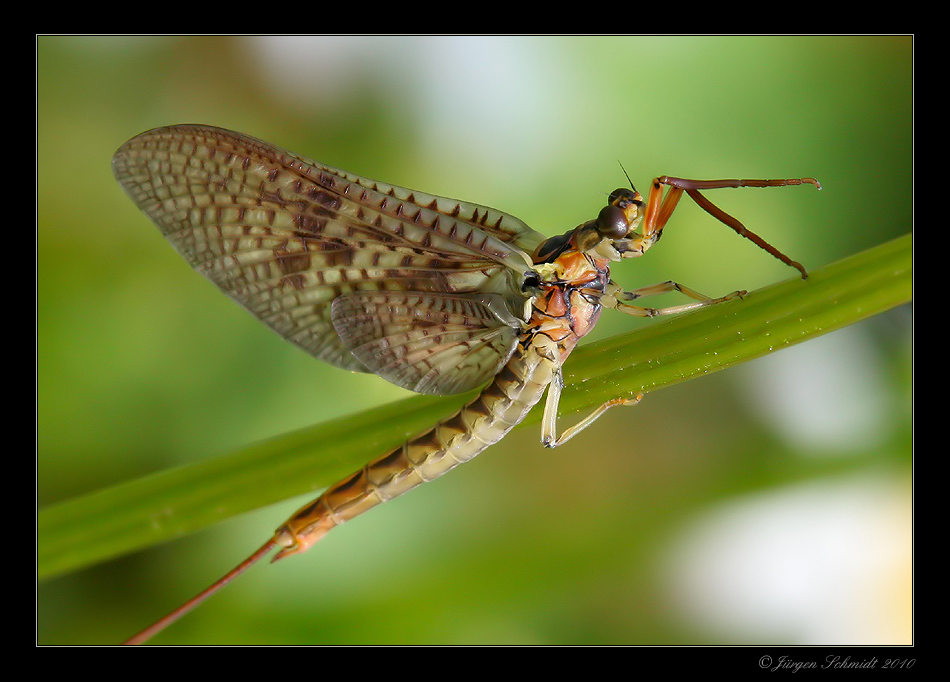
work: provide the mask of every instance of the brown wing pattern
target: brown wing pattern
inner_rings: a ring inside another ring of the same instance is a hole
[[[490,380],[510,357],[517,344],[520,331],[519,321],[510,315],[499,295],[455,294],[408,292],[359,292],[337,298],[332,305],[332,320],[346,347],[371,371],[399,386],[421,393],[444,395],[472,389]]]
[[[473,368],[460,374],[482,377],[486,356],[503,353],[509,341],[497,314],[487,314],[500,306],[516,317],[522,314],[526,297],[519,286],[530,261],[526,256],[545,238],[514,217],[486,207],[388,185],[325,166],[241,134],[206,126],[176,126],[152,130],[130,140],[117,151],[113,160],[114,175],[135,203],[147,214],[191,265],[275,331],[320,359],[348,370],[376,372],[400,385],[413,384],[444,394],[457,383],[469,387],[470,380],[406,379],[413,371],[380,370],[385,363],[363,352],[360,359],[334,326],[331,305],[334,300],[357,292],[446,293],[456,297],[426,299],[447,313],[460,314],[461,295],[472,294],[471,307],[484,307],[486,330],[475,330],[477,315],[453,331],[452,351],[439,347],[439,352],[465,366],[467,349],[471,349]],[[427,374],[447,370],[449,366],[434,358]],[[345,338],[359,337],[366,346],[366,325]],[[478,302],[487,294],[498,297],[489,308]],[[493,340],[457,342],[465,335],[478,339],[483,334]],[[388,348],[403,348],[390,338]],[[382,314],[380,298],[375,309]],[[356,297],[352,302],[372,300]]]

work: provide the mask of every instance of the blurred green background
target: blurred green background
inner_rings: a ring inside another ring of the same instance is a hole
[[[825,187],[717,192],[714,201],[811,269],[911,231],[913,147],[912,39],[903,37],[364,38],[360,37],[39,37],[38,48],[38,439],[37,482],[40,506],[201,458],[405,395],[385,381],[324,366],[278,338],[188,268],[112,180],[109,158],[122,142],[149,127],[201,122],[231,128],[363,176],[498,207],[550,236],[595,216],[608,192],[625,183],[618,161],[641,188],[658,173],[692,177],[818,177]],[[636,408],[614,411],[568,445],[550,452],[539,445],[537,424],[517,431],[469,465],[336,531],[305,556],[257,568],[157,639],[159,643],[444,644],[891,644],[911,642],[911,314],[909,306],[738,368],[652,394]],[[193,536],[38,586],[39,643],[104,644],[119,642],[191,595],[252,551],[304,500],[296,499],[238,518]],[[797,275],[684,201],[656,250],[615,270],[615,278],[629,288],[672,278],[711,295],[756,288]],[[606,313],[595,334],[606,336],[645,322]]]

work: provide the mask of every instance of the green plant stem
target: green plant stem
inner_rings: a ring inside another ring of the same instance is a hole
[[[285,434],[219,458],[168,470],[44,508],[38,514],[38,576],[43,580],[190,533],[232,516],[297,495],[320,490],[458,409],[473,393],[447,397],[415,396],[392,404]],[[750,293],[744,298],[676,317],[578,349],[566,365],[566,385],[561,404],[561,413],[590,408],[616,396],[650,392],[757,357],[834,330],[910,301],[912,296],[912,237],[907,235],[815,271],[805,281],[797,278]],[[537,422],[541,412],[535,409],[525,422]]]

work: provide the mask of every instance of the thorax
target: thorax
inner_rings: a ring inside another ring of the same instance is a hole
[[[556,344],[562,363],[581,338],[591,331],[599,318],[601,310],[599,299],[606,290],[609,280],[609,261],[572,250],[557,257],[553,262],[538,264],[535,268],[541,279],[526,332],[534,337],[533,343],[543,345]]]

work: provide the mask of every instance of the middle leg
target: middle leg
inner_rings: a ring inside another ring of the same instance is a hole
[[[671,280],[625,292],[620,286],[611,281],[608,285],[606,292],[600,299],[600,303],[605,307],[612,308],[629,315],[647,317],[677,314],[743,297],[747,292],[743,290],[736,291],[721,297],[716,298],[710,297],[674,281]],[[641,298],[673,292],[677,291],[693,299],[696,302],[680,305],[661,308],[643,307],[630,303]]]

